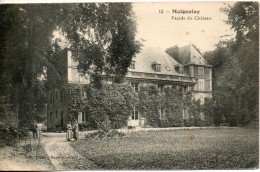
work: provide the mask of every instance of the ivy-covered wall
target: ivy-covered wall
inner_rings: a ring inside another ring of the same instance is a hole
[[[106,84],[100,88],[96,88],[92,85],[70,85],[69,104],[69,111],[70,119],[76,119],[79,112],[85,111],[87,114],[87,122],[86,124],[88,128],[96,129],[105,128],[119,128],[127,125],[127,120],[130,116],[134,108],[135,107],[146,119],[146,125],[157,127],[169,127],[192,126],[196,126],[211,125],[211,117],[205,116],[209,113],[204,113],[204,120],[200,119],[204,108],[201,106],[199,101],[193,100],[191,92],[186,93],[184,94],[178,87],[175,89],[168,87],[164,88],[164,92],[160,92],[158,88],[154,85],[141,86],[138,93],[133,91],[130,85],[116,84]],[[189,114],[187,119],[183,120],[184,112]],[[163,109],[163,116],[160,117],[160,110]]]
[[[132,92],[131,87],[127,85],[121,85],[117,84],[107,85],[109,84],[103,86],[100,88],[96,88],[91,85],[86,85],[82,86],[78,85],[71,86],[70,91],[71,89],[71,96],[69,96],[69,108],[70,118],[72,119],[76,118],[79,112],[83,111],[87,112],[87,118],[88,124],[90,128],[100,128],[104,125],[109,121],[109,126],[112,128],[119,128],[125,126],[128,118],[130,115],[133,109],[137,104],[138,100],[138,96]],[[85,99],[84,96],[84,91],[85,93]]]
[[[201,119],[201,113],[203,113],[203,109],[199,101],[192,99],[192,93],[190,92],[183,93],[181,87],[172,88],[168,87],[164,88],[164,92],[162,94],[156,86],[150,86],[146,87],[141,87],[139,94],[139,109],[147,120],[147,124],[156,127],[169,127],[192,126],[197,126],[210,125],[206,121]],[[165,112],[164,114],[160,119],[160,111],[162,107]],[[184,116],[185,115],[189,117],[183,121]]]

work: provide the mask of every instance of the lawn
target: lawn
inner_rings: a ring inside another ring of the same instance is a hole
[[[143,132],[133,133],[129,134],[122,138],[115,139],[93,140],[79,140],[81,141],[71,143],[72,147],[82,155],[96,164],[102,169],[122,169],[120,170],[129,169],[143,169],[147,170],[172,169],[235,169],[258,168],[259,156],[258,129],[235,128],[225,129],[219,128],[221,129],[201,129],[185,130],[163,131]]]

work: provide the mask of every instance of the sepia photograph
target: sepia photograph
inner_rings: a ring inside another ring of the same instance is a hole
[[[136,170],[259,170],[259,3],[255,1],[208,1],[198,2],[194,1],[176,2],[89,2],[9,3],[2,1],[0,5],[0,171],[19,171]]]

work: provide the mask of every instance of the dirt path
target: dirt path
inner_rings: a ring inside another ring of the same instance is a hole
[[[0,149],[0,171],[47,171],[51,171],[55,169],[51,162],[50,162],[48,157],[43,147],[41,146],[39,147],[37,159],[36,158],[36,144],[38,140],[34,140],[33,142],[32,140],[32,151],[30,152],[25,151],[24,146],[24,142],[21,142],[20,146],[15,147],[14,149],[13,145],[4,147]],[[46,139],[44,137],[41,141]]]
[[[65,133],[43,133],[43,137],[45,137],[46,138],[44,143],[43,144],[47,155],[48,155],[51,162],[54,166],[56,170],[82,170],[97,169],[97,166],[79,154],[70,146],[70,142],[66,141],[65,138]]]

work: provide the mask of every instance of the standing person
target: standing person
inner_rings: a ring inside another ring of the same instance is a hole
[[[76,120],[73,127],[73,137],[75,140],[76,141],[78,137],[78,124]]]
[[[37,139],[38,138],[37,129],[37,125],[36,121],[33,122],[32,131],[33,135],[33,139]]]
[[[72,126],[70,120],[69,123],[67,125],[67,129],[66,140],[70,141],[72,138]]]

